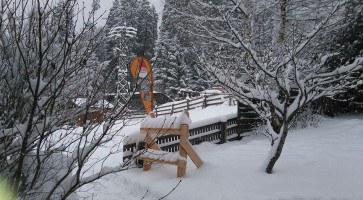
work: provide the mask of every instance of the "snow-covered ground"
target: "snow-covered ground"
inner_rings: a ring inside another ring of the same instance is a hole
[[[204,162],[201,168],[197,169],[189,158],[186,174],[179,185],[166,199],[178,200],[201,199],[230,200],[239,199],[297,199],[301,200],[308,199],[340,199],[363,200],[363,115],[350,115],[336,118],[323,120],[319,127],[293,130],[288,137],[281,157],[275,167],[274,173],[270,175],[263,172],[261,166],[269,150],[269,141],[262,136],[251,136],[242,140],[220,145],[208,143],[203,143],[194,147],[197,152]],[[106,176],[88,190],[88,194],[92,196],[94,200],[123,200],[142,199],[145,194],[144,199],[159,199],[165,195],[177,185],[180,179],[176,178],[176,167],[169,165],[153,164],[150,171],[144,172],[140,169],[133,169],[117,174]]]

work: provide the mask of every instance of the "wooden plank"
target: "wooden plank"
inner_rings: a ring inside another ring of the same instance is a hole
[[[202,105],[203,103],[203,101],[199,101],[201,102],[191,103],[189,103],[190,108],[191,107],[197,105]]]
[[[186,171],[186,161],[182,160],[179,160],[178,162],[177,177],[178,178],[183,177],[185,175]]]
[[[160,147],[156,144],[156,141],[155,141],[151,138],[149,134],[146,135],[146,140],[145,147],[146,149],[149,148],[157,150],[160,150],[161,151]]]
[[[181,144],[179,144],[179,155],[183,158],[185,158],[185,160],[179,160],[178,163],[177,177],[181,177],[185,175],[186,171],[186,165],[187,155],[188,155],[186,150],[185,150]],[[188,141],[189,134],[189,130],[188,125],[181,125],[180,134],[180,141]],[[189,113],[185,113],[187,114],[188,117],[189,115]]]
[[[192,147],[192,146],[189,141],[185,140],[181,142],[181,145],[185,150],[193,162],[196,166],[198,169],[203,163],[203,162],[198,155],[194,150]]]
[[[149,148],[157,150],[161,150],[157,145],[153,139],[151,138],[149,134],[146,135],[145,143],[145,147],[146,149]],[[153,162],[145,161],[143,163],[143,171],[148,171],[151,167],[151,163]]]
[[[142,156],[141,156],[136,157],[140,160],[144,160],[144,163],[147,162],[149,163],[156,162],[164,164],[168,164],[178,166],[178,160],[177,162],[173,162],[161,160],[155,159],[146,158]]]
[[[145,160],[144,159],[143,166],[143,171],[147,171],[151,168],[151,164],[152,162]]]

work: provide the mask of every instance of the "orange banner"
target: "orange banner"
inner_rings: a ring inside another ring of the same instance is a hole
[[[140,93],[141,98],[145,108],[147,114],[149,114],[153,109],[153,82],[152,69],[150,64],[148,60],[144,57],[137,57],[131,62],[130,69],[130,70]]]

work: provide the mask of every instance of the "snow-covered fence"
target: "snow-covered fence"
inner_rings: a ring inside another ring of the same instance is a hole
[[[263,123],[263,122],[257,113],[251,108],[239,102],[238,103],[238,115],[237,119],[238,123],[238,126],[241,132],[249,132],[253,130],[255,128],[262,125]]]
[[[204,108],[208,106],[217,105],[223,104],[227,99],[230,105],[236,101],[234,100],[232,95],[228,94],[212,94],[189,99],[188,99],[176,102],[173,102],[159,106],[155,107],[154,113],[155,111],[156,116],[165,115],[181,112],[185,110],[189,111],[198,107],[202,107]]]
[[[204,126],[188,130],[190,134],[189,138],[189,142],[193,145],[199,144],[206,141],[215,143],[219,144],[238,139],[242,138],[242,132],[238,130],[238,118],[233,118],[223,122],[219,122]],[[156,141],[157,144],[163,151],[174,152],[178,151],[179,149],[180,136],[176,135],[161,135]],[[123,146],[124,159],[129,158],[136,152],[139,148],[144,146],[143,141],[138,144],[134,143],[127,144]]]
[[[189,111],[194,109],[200,107],[204,108],[210,106],[224,104],[222,103],[228,102],[230,106],[231,105],[234,104],[234,106],[237,102],[233,97],[231,94],[225,94],[221,93],[223,94],[210,94],[190,99],[167,103],[159,106],[156,106],[153,112],[158,116],[165,115],[170,115],[172,114],[181,112],[185,110]],[[145,118],[146,116],[145,111],[131,110],[126,114],[132,118]]]

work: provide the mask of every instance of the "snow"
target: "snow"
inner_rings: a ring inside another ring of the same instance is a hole
[[[90,106],[93,108],[102,108],[111,109],[115,107],[109,102],[105,100],[100,100]],[[77,98],[73,100],[73,103],[78,106],[81,107],[85,106],[86,102],[87,104],[87,99],[85,98]]]
[[[267,199],[273,200],[282,199],[317,199],[321,200],[328,199],[338,199],[359,200],[363,198],[363,192],[361,188],[363,184],[363,114],[346,116],[332,119],[324,119],[320,127],[292,130],[288,136],[280,159],[277,163],[272,174],[267,174],[261,170],[261,166],[270,150],[269,140],[261,135],[254,135],[239,141],[218,145],[206,142],[193,147],[203,160],[204,164],[198,170],[188,157],[186,174],[180,184],[167,198],[175,200],[184,199]],[[171,165],[153,164],[151,170],[144,172],[138,168],[101,178],[100,182],[85,189],[88,195],[92,195],[94,200],[101,199],[115,200],[126,199],[130,200],[141,199],[146,194],[145,199],[159,199],[172,190],[179,181],[176,177],[176,167]]]
[[[122,129],[121,133],[126,136],[123,142],[124,144],[137,143],[144,140],[146,134],[140,134],[140,127],[154,128],[158,128],[162,127],[167,128],[172,128],[179,127],[180,129],[180,124],[189,124],[189,129],[200,127],[219,122],[225,122],[230,119],[237,117],[237,105],[230,106],[227,104],[223,104],[221,105],[213,106],[209,106],[203,109],[200,107],[189,111],[190,120],[180,118],[178,119],[182,121],[173,121],[176,115],[177,117],[181,113],[175,113],[172,117],[158,116],[157,120],[157,125],[150,125],[153,119],[149,116],[140,123],[140,120],[132,121],[133,125],[127,126]]]
[[[141,122],[140,127],[141,128],[156,128],[175,129],[180,129],[180,127],[183,123],[184,124],[190,125],[192,122],[190,118],[183,112],[179,113],[178,112],[177,116],[161,116],[156,118],[152,118],[151,115],[149,115]]]
[[[152,160],[158,160],[172,162],[176,162],[179,160],[185,160],[185,158],[181,157],[178,152],[170,152],[160,151],[152,149],[147,149],[146,151],[142,150],[143,151],[139,151],[135,154],[139,155],[138,154],[142,155],[142,157],[151,159]]]

